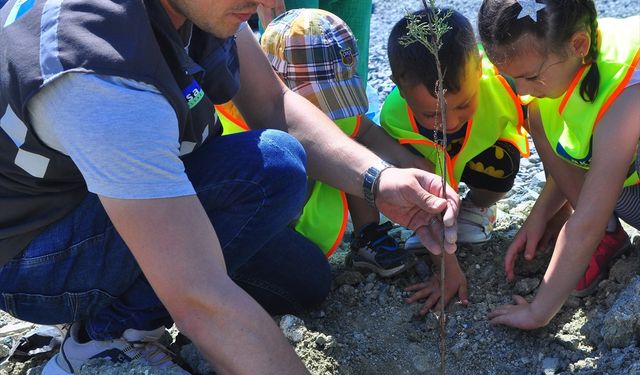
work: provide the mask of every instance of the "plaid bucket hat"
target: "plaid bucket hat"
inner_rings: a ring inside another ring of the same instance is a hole
[[[356,72],[358,53],[355,37],[345,22],[332,13],[318,9],[293,9],[284,13],[272,21],[265,30],[261,40],[262,47],[274,69],[284,81],[287,86],[317,106],[333,120],[364,114],[368,108],[368,100],[361,81]]]

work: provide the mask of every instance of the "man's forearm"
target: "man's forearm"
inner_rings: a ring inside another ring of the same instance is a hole
[[[307,100],[292,92],[287,92],[284,97],[285,105],[285,116],[287,120],[287,131],[299,140],[303,145],[307,154],[307,172],[313,178],[325,182],[341,190],[353,195],[362,197],[362,174],[368,167],[381,160],[373,152],[351,139],[345,134],[323,113]]]
[[[220,372],[235,374],[257,373],[298,374],[307,372],[304,367],[267,313],[228,277],[218,238],[197,196],[187,196],[167,199],[127,200],[101,197],[104,206],[116,228],[131,250],[154,290],[177,324]],[[236,355],[240,348],[248,355],[240,360]]]

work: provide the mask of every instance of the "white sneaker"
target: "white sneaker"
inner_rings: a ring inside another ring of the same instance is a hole
[[[457,228],[458,243],[479,244],[485,243],[491,238],[493,230],[497,217],[497,205],[495,204],[487,208],[481,208],[476,206],[468,199],[462,199],[461,205],[458,217]]]
[[[172,361],[172,353],[158,342],[165,330],[164,326],[152,331],[144,331],[128,329],[124,332],[122,338],[105,341],[91,341],[84,343],[78,343],[77,338],[81,324],[76,322],[71,327],[61,347],[60,352],[50,359],[43,368],[42,375],[64,375],[77,373],[81,366],[90,359],[103,358],[119,363],[137,360],[150,366],[170,370],[172,374],[190,374]]]

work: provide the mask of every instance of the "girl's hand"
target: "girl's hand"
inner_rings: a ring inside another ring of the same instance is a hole
[[[525,330],[530,330],[542,327],[546,325],[550,319],[540,319],[532,308],[532,304],[529,304],[522,296],[514,295],[513,298],[515,305],[512,304],[499,306],[490,312],[488,316],[490,325],[502,325]]]
[[[528,217],[511,244],[508,249],[505,256],[505,271],[507,275],[507,280],[511,282],[514,278],[514,269],[515,261],[519,253],[524,249],[526,261],[531,261],[535,256],[537,252],[545,252],[551,248],[555,242],[561,229],[574,211],[569,203],[565,203],[556,214],[543,225],[546,220],[541,217],[537,216],[533,213]]]
[[[505,271],[508,281],[513,281],[514,277],[514,270],[515,262],[519,253],[524,251],[525,259],[529,261],[534,258],[537,250],[544,250],[542,241],[547,225],[545,218],[535,216],[532,212],[521,227],[508,248],[505,255],[504,264]]]

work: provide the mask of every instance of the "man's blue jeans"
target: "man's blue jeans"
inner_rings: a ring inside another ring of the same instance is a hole
[[[330,284],[330,272],[328,262],[319,248],[289,227],[289,222],[300,212],[306,193],[305,155],[301,145],[288,134],[273,130],[248,132],[211,139],[202,147],[184,158],[186,171],[215,229],[221,243],[229,276],[272,314],[298,311],[318,304],[327,296]],[[81,205],[60,221],[50,226],[30,244],[26,250],[0,269],[0,308],[21,319],[43,324],[54,324],[84,320],[89,334],[95,341],[120,337],[126,328],[150,330],[173,322],[154,293],[129,250],[114,228],[96,195],[90,193]],[[181,262],[180,249],[176,249],[175,262]]]

